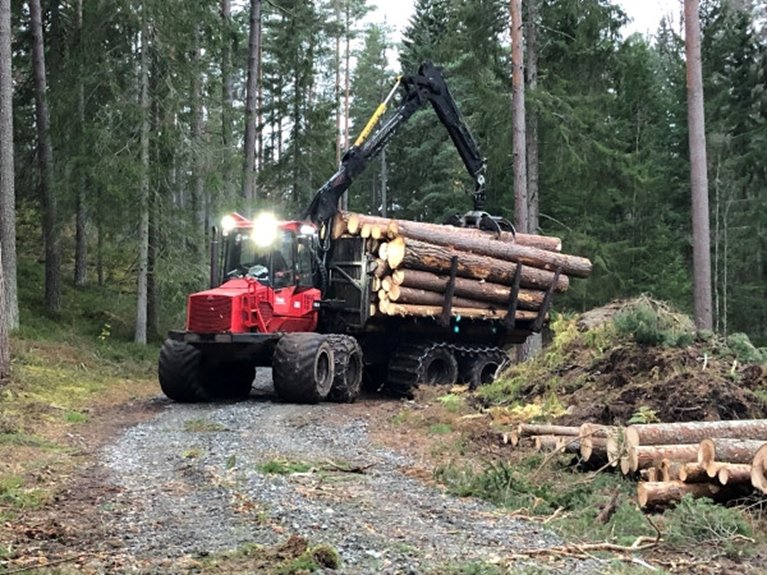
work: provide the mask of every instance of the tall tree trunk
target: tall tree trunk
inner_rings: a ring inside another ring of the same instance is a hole
[[[539,163],[537,102],[531,107],[526,107],[526,153],[527,175],[528,215],[528,233],[538,233],[539,225]],[[537,90],[538,74],[537,31],[538,15],[538,0],[526,0],[527,20],[525,24],[526,70],[526,95]],[[540,333],[535,333],[530,335],[522,346],[524,357],[535,357],[542,349],[542,337]]]
[[[251,0],[250,7],[250,20],[248,62],[248,71],[246,105],[246,116],[243,171],[243,182],[242,195],[251,208],[256,195],[255,148],[256,143],[257,99],[257,88],[259,73],[258,69],[261,29],[261,0]]]
[[[4,305],[0,305],[0,310],[4,316],[4,321],[0,321],[0,331],[6,327],[11,331],[19,326],[19,315],[17,291],[16,260],[16,239],[13,134],[12,94],[11,19],[10,0],[0,0],[0,246],[2,250],[2,267],[0,273],[4,278],[4,289],[0,289],[0,294],[4,295]]]
[[[513,140],[512,144],[514,180],[515,214],[515,225],[518,232],[528,233],[528,203],[526,157],[525,110],[524,87],[523,40],[522,31],[521,4],[522,0],[510,0],[511,26],[512,76],[512,105],[513,127]]]
[[[712,329],[712,306],[708,187],[706,153],[703,85],[702,78],[699,0],[685,0],[685,41],[690,159],[692,202],[693,254],[694,295],[695,322],[699,329]]]
[[[526,135],[528,215],[528,233],[537,233],[539,226],[539,160],[538,137],[538,117],[537,107],[526,107]],[[526,0],[527,8],[527,21],[525,25],[526,36],[525,41],[527,70],[527,89],[533,93],[537,88],[538,74],[537,31],[538,11],[538,0]]]
[[[8,321],[0,321],[0,386],[10,373],[10,348],[8,334]],[[6,305],[6,296],[3,268],[0,264],[0,305],[0,309],[5,309]],[[4,16],[5,3],[10,0],[0,0],[0,17]],[[2,246],[0,243],[0,262],[2,265],[3,258]],[[2,37],[0,40],[4,40]]]
[[[78,98],[78,145],[80,149],[80,160],[77,165],[76,217],[74,283],[79,287],[85,286],[87,282],[87,247],[86,224],[86,203],[85,198],[86,180],[82,163],[85,155],[84,148],[86,146],[84,133],[85,117],[84,63],[85,53],[83,45],[84,40],[83,27],[83,0],[77,0],[76,6],[77,46],[77,60],[78,76],[77,80]]]
[[[345,85],[344,106],[344,150],[348,149],[350,144],[350,136],[349,132],[350,120],[350,49],[351,32],[350,11],[350,0],[345,0],[345,28],[346,44],[344,72],[345,76],[344,81]],[[348,209],[349,192],[348,191],[342,195],[341,200],[342,209]]]
[[[200,32],[195,30],[194,35],[193,61],[195,67],[193,71],[192,84],[192,148],[193,152],[192,169],[191,201],[192,241],[196,257],[200,257],[202,253],[201,241],[204,235],[205,209],[206,203],[204,197],[204,173],[203,132],[204,114],[202,98],[202,88],[203,80],[199,62],[201,57],[200,42]]]
[[[232,162],[232,118],[233,96],[232,61],[233,44],[235,43],[231,20],[231,0],[220,0],[220,8],[224,38],[221,56],[222,91],[221,112],[223,159],[224,173],[224,188],[227,198],[231,198],[233,194],[234,175],[231,170]]]
[[[149,163],[150,109],[148,89],[149,79],[148,71],[149,61],[148,53],[149,47],[149,18],[147,12],[146,0],[142,6],[140,70],[140,107],[141,113],[140,154],[139,227],[139,242],[137,292],[137,308],[135,334],[134,341],[141,344],[145,344],[147,339],[148,262],[149,236]]]
[[[40,0],[30,0],[30,25],[33,43],[32,48],[33,69],[38,147],[38,159],[40,166],[40,185],[44,247],[45,251],[45,308],[50,312],[56,313],[60,310],[61,286],[60,254],[56,199],[53,189],[53,155],[50,131],[50,119],[47,98],[47,87]]]
[[[341,107],[340,88],[341,80],[340,76],[341,70],[341,19],[340,0],[335,0],[335,12],[337,28],[335,42],[335,88],[334,92],[335,102],[336,126],[336,165],[340,164],[342,148],[341,143]]]

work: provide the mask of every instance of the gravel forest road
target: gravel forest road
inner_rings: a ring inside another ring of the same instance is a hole
[[[363,400],[353,405],[325,404],[309,406],[277,403],[265,398],[238,403],[195,405],[164,403],[157,416],[126,431],[119,439],[103,448],[102,460],[109,483],[115,486],[103,531],[111,535],[110,546],[119,553],[153,566],[151,573],[185,572],[184,558],[208,556],[248,544],[274,545],[297,533],[312,544],[325,543],[337,549],[343,565],[332,573],[356,574],[403,574],[444,573],[473,561],[502,563],[516,551],[562,544],[555,535],[532,522],[516,519],[477,499],[453,497],[413,474],[413,462],[407,453],[375,443],[370,433],[380,422],[376,418],[391,418],[392,409],[380,410],[381,401]],[[556,573],[589,573],[595,569],[594,563],[569,561],[535,572]],[[269,473],[265,466],[287,466],[295,464],[294,473]],[[257,384],[267,389],[271,381],[267,372]]]

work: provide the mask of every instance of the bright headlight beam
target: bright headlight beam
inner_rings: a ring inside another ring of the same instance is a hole
[[[267,247],[274,243],[278,235],[278,222],[276,218],[273,214],[267,212],[263,212],[256,217],[253,223],[253,231],[250,237],[258,247]]]
[[[227,235],[235,228],[236,222],[233,216],[229,215],[225,215],[221,221],[221,227],[223,235]]]

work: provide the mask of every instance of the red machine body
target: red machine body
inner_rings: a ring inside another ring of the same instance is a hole
[[[221,259],[225,271],[230,268],[229,278],[217,287],[190,295],[188,299],[186,325],[186,331],[201,334],[242,333],[314,332],[317,328],[318,314],[315,303],[321,299],[320,290],[311,285],[311,274],[306,265],[301,266],[302,258],[298,249],[301,244],[300,233],[305,223],[294,221],[281,222],[277,224],[275,246],[263,252],[264,262],[270,264],[275,262],[275,252],[279,252],[281,267],[280,272],[263,266],[264,277],[252,277],[242,262],[253,254],[246,256],[251,234],[255,231],[254,222],[238,214],[233,214],[234,226],[224,239],[224,249]],[[230,277],[236,273],[238,277]]]

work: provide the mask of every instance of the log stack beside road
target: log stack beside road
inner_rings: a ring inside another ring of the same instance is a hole
[[[567,291],[570,277],[586,278],[591,272],[591,262],[586,258],[562,253],[561,239],[541,235],[491,231],[385,218],[340,211],[335,218],[332,234],[334,238],[353,236],[366,238],[366,251],[376,263],[371,284],[373,291],[371,315],[422,317],[441,317],[448,311],[451,316],[485,319],[504,319],[511,310],[515,321],[532,322],[547,313],[551,293]]]
[[[582,462],[605,469],[619,469],[623,474],[638,477],[637,498],[640,506],[648,509],[667,506],[676,503],[686,494],[696,497],[708,497],[718,501],[725,501],[755,492],[767,495],[767,419],[750,420],[662,423],[620,427],[585,423],[579,427],[521,424],[508,435],[509,443],[516,446],[528,437],[538,451],[578,452]]]

